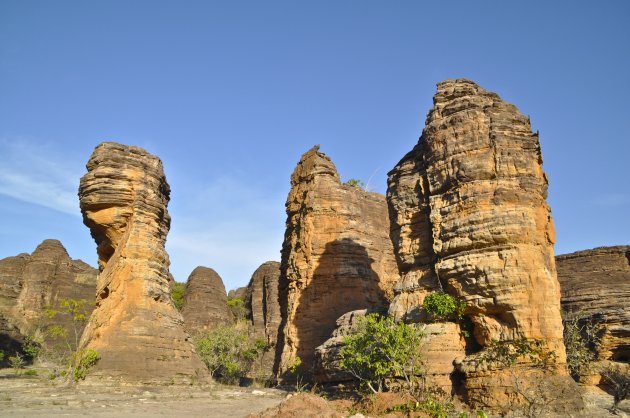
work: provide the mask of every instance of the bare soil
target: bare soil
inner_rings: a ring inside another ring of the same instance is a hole
[[[45,376],[16,376],[12,369],[0,369],[0,417],[53,417],[57,416],[74,417],[154,417],[158,416],[179,417],[242,417],[265,410],[278,404],[286,397],[287,393],[278,389],[262,388],[242,388],[215,384],[202,386],[196,385],[143,386],[123,385],[113,383],[94,385],[70,385],[56,380],[50,380]]]

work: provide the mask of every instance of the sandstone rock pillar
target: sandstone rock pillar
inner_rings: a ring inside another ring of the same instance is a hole
[[[208,371],[195,352],[192,344],[182,325],[182,317],[171,301],[169,285],[169,259],[164,247],[171,220],[167,211],[170,189],[165,177],[160,159],[140,148],[108,142],[97,146],[87,164],[87,173],[82,177],[79,190],[80,204],[84,221],[97,245],[100,272],[97,283],[96,306],[81,340],[81,347],[95,349],[102,356],[90,375],[117,378],[127,381],[158,382],[187,381],[190,376],[206,377]]]

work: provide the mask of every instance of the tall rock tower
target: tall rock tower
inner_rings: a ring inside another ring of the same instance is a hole
[[[460,378],[465,396],[470,403],[499,408],[510,401],[510,393],[515,390],[509,376],[516,370],[532,384],[543,378],[522,361],[512,370],[490,370],[478,361],[493,343],[538,340],[544,341],[547,350],[555,354],[554,369],[542,377],[551,376],[572,388],[572,380],[566,375],[560,304],[560,288],[557,279],[553,248],[555,233],[549,206],[546,201],[548,182],[542,167],[542,156],[537,133],[532,133],[530,122],[517,108],[468,80],[458,79],[439,83],[422,135],[417,145],[389,174],[387,195],[391,224],[391,235],[402,277],[390,310],[391,315],[409,322],[426,322],[427,316],[422,307],[423,299],[432,292],[442,290],[466,302],[466,317],[472,326],[472,334],[461,357],[455,360],[457,368],[449,367]]]
[[[185,379],[191,376],[207,376],[207,369],[196,354],[189,337],[184,330],[182,317],[171,301],[169,285],[169,259],[165,249],[165,241],[170,225],[170,218],[167,211],[170,189],[165,177],[160,159],[140,148],[108,142],[97,146],[87,164],[87,172],[81,179],[79,191],[80,205],[84,221],[97,245],[100,272],[97,283],[96,306],[82,337],[80,347],[95,349],[102,355],[91,375],[118,378],[129,381],[158,382]]]

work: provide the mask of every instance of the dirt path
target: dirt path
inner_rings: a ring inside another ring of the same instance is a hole
[[[207,386],[123,386],[114,384],[94,386],[85,385],[69,386],[38,376],[15,376],[11,369],[0,370],[0,417],[48,417],[52,416],[83,417],[153,417],[157,416],[180,417],[244,417],[250,413],[257,412],[278,404],[286,397],[286,392],[277,389],[261,388],[244,388],[215,385]]]

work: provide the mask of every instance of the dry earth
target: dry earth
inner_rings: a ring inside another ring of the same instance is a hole
[[[0,417],[141,417],[163,416],[168,417],[245,417],[251,414],[258,414],[281,403],[287,396],[287,392],[278,389],[264,388],[247,388],[217,385],[174,385],[152,386],[108,384],[70,386],[58,380],[47,380],[45,370],[41,370],[38,376],[15,375],[13,369],[0,369]],[[586,407],[582,414],[572,415],[576,417],[603,418],[608,417],[630,417],[630,400],[622,402],[620,411],[615,415],[610,413],[607,408],[612,404],[612,397],[597,388],[582,388]],[[278,411],[270,411],[276,418],[303,416],[307,412],[316,413],[319,411],[304,411],[305,404],[300,406],[287,404],[278,416]],[[364,408],[351,407],[351,401],[337,401],[330,404],[330,410],[344,410],[355,412]],[[362,412],[367,416],[382,416],[375,408]],[[340,416],[352,416],[351,412],[339,413]],[[385,416],[401,416],[393,413]]]
[[[48,417],[53,416],[80,417],[145,417],[166,416],[170,417],[183,416],[188,418],[197,417],[243,417],[251,413],[258,413],[281,402],[286,396],[286,392],[277,389],[261,388],[243,388],[217,385],[201,386],[166,385],[162,386],[137,386],[112,384],[86,385],[74,386],[48,380],[43,372],[38,376],[15,376],[13,369],[1,369],[0,374],[0,417]]]

